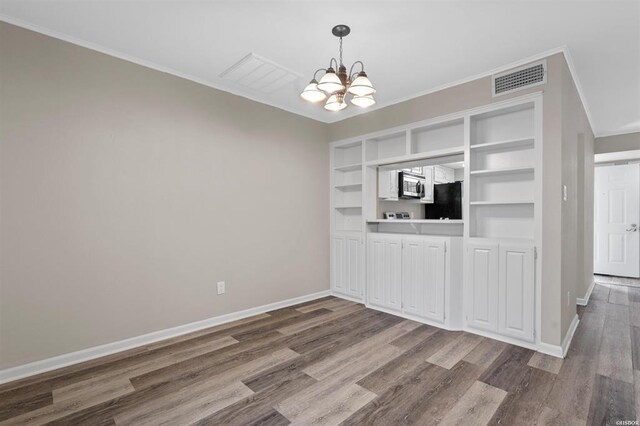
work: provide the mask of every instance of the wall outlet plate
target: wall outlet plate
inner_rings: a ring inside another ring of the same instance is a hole
[[[221,282],[217,282],[217,294],[219,295],[224,294],[226,289],[225,288],[225,282],[223,281],[219,281]]]

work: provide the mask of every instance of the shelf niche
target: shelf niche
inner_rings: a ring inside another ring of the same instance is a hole
[[[343,168],[347,168],[351,166],[359,166],[362,162],[362,142],[358,141],[347,145],[339,146],[334,148],[334,168],[337,169]]]
[[[463,147],[464,143],[464,119],[457,120],[418,128],[411,130],[411,154],[416,154],[449,149],[452,148]]]
[[[469,226],[469,236],[473,238],[527,239],[534,239],[534,203],[519,203],[517,204],[486,204],[470,205],[472,219],[468,220]]]
[[[406,148],[406,131],[395,133],[387,136],[383,136],[366,140],[366,161],[372,161],[402,156],[407,155]]]
[[[339,232],[358,232],[362,230],[362,207],[337,207],[334,209],[335,221],[335,230]]]

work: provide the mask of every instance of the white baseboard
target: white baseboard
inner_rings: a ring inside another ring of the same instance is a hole
[[[49,358],[18,366],[0,370],[0,384],[9,382],[64,367],[156,342],[222,324],[246,318],[263,313],[331,295],[329,290],[318,292],[236,312],[214,317],[199,321],[138,336]]]
[[[463,331],[500,341],[517,346],[523,347],[556,357],[561,358],[565,357],[574,334],[579,323],[579,318],[576,313],[561,346],[548,344],[543,342],[535,343],[522,341],[514,338],[480,330],[465,326],[461,328],[457,327],[451,327],[446,324],[436,322],[412,315],[367,304],[364,304],[367,308],[383,312],[400,317],[451,331]],[[363,302],[355,299],[336,292],[332,292],[333,296],[362,303]]]
[[[542,342],[539,343],[538,347],[538,351],[543,353],[557,357],[562,358],[566,357],[567,352],[576,330],[578,326],[580,321],[578,315],[576,314],[573,319],[571,324],[564,338],[561,346],[553,345]]]
[[[341,292],[336,292],[335,290],[331,290],[331,295],[340,298],[357,303],[365,303],[363,299],[361,298],[356,297],[340,293]]]
[[[576,301],[577,304],[583,306],[587,306],[588,303],[592,292],[594,288],[595,284],[595,280],[592,280],[590,285],[584,298],[577,298]]]

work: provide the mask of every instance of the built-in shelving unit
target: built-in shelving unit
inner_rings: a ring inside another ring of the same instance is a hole
[[[469,181],[469,238],[518,238],[533,239],[536,166],[534,112],[534,104],[532,102],[470,116],[469,157],[468,167]]]
[[[362,232],[362,159],[362,141],[353,141],[332,147],[332,195],[332,224],[333,232]]]
[[[441,117],[331,143],[331,289],[337,294],[351,299],[364,301],[368,306],[438,326],[463,329],[536,349],[535,327],[539,327],[539,294],[540,266],[535,260],[536,248],[540,247],[541,203],[542,94],[532,94]],[[463,174],[463,220],[403,219],[381,219],[383,211],[407,211],[414,217],[421,217],[420,201],[395,200],[378,196],[379,172],[459,163],[457,181]]]

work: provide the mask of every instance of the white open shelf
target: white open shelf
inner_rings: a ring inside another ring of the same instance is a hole
[[[451,121],[412,129],[410,133],[410,154],[416,154],[430,152],[440,150],[445,150],[464,145],[464,119],[458,119]]]
[[[367,162],[389,158],[398,157],[407,155],[407,131],[401,131],[386,136],[382,136],[365,140],[366,144],[365,149]]]
[[[521,138],[499,141],[474,144],[473,143],[470,147],[471,150],[486,150],[503,149],[505,148],[512,149],[520,147],[524,147],[533,146],[534,142],[534,138],[530,137],[526,138]]]
[[[341,232],[342,231],[354,232],[361,231],[362,225],[362,207],[344,207],[336,207],[334,210],[334,215],[335,231]]]
[[[342,190],[347,190],[353,188],[360,188],[362,187],[362,183],[350,183],[346,184],[342,184],[334,185],[334,188]]]
[[[425,219],[369,219],[366,223],[392,223],[415,224],[441,224],[445,225],[458,224],[464,224],[464,220],[447,220]]]
[[[334,167],[334,170],[339,171],[353,171],[361,169],[362,164],[360,163],[353,163],[355,164],[351,164]]]
[[[512,168],[492,169],[478,170],[474,170],[470,171],[470,175],[482,175],[486,176],[489,175],[506,174],[521,173],[525,173],[534,172],[535,168],[533,167],[514,167]]]
[[[362,141],[357,141],[351,143],[335,147],[334,152],[334,167],[337,169],[344,167],[350,167],[361,164],[363,160],[362,157]]]
[[[524,204],[532,204],[535,202],[532,200],[503,200],[499,201],[472,201],[471,200],[470,205],[474,206],[475,205],[481,206],[484,205],[501,205]]]
[[[533,239],[534,235],[534,206],[533,202],[509,201],[511,202],[479,202],[471,203],[472,210],[471,210],[469,222],[469,236],[474,237],[510,239],[512,238],[527,239]]]
[[[467,221],[469,238],[492,239],[503,241],[533,241],[535,225],[536,159],[535,120],[533,102],[497,110],[471,117],[470,130],[469,182],[467,186],[469,195],[469,217]]]

